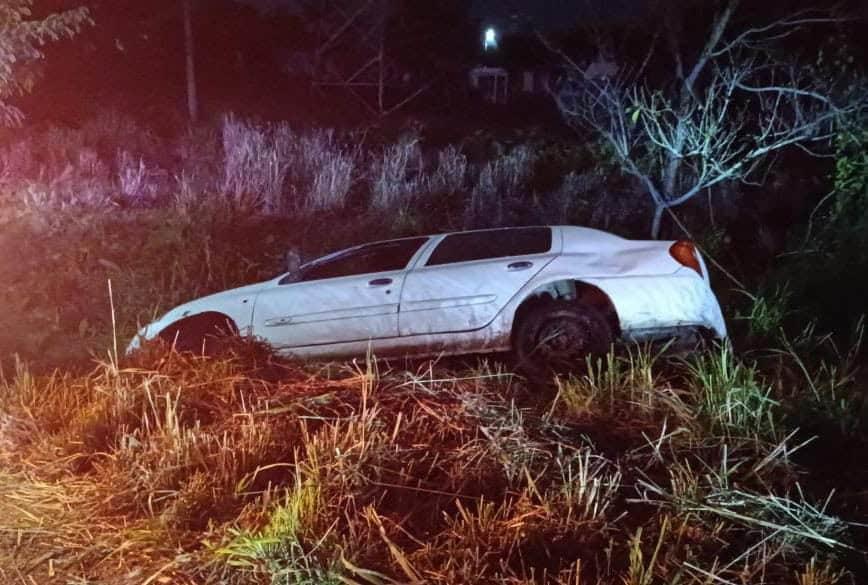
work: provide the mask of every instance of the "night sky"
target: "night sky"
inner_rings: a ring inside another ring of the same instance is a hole
[[[514,15],[531,26],[546,29],[571,28],[579,19],[620,19],[627,18],[637,13],[646,0],[472,0],[472,14],[486,24],[504,24],[514,20]],[[298,0],[238,0],[246,3],[268,8],[279,6],[290,7],[298,4]]]
[[[569,28],[581,19],[618,19],[627,18],[637,13],[645,0],[473,0],[473,14],[485,21],[490,21],[494,23],[509,21],[515,15],[527,20],[534,26],[546,29]]]

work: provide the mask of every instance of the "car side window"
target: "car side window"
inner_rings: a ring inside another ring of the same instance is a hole
[[[380,272],[403,270],[418,250],[428,239],[427,237],[405,239],[371,244],[352,249],[327,260],[316,262],[302,269],[301,275],[296,281],[311,281]]]
[[[453,234],[446,236],[432,253],[426,264],[428,266],[434,266],[469,261],[547,253],[552,247],[552,229],[547,227],[532,227],[488,230]]]

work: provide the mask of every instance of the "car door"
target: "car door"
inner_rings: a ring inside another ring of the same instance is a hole
[[[377,339],[398,336],[398,304],[408,265],[428,238],[410,238],[366,245],[333,254],[304,266],[294,275],[289,275],[257,297],[253,315],[253,333],[278,349],[315,345]]]
[[[487,326],[518,291],[556,257],[561,248],[560,231],[547,227],[485,230],[450,234],[443,237],[407,276],[402,293],[399,316],[399,331],[402,336],[468,331]]]

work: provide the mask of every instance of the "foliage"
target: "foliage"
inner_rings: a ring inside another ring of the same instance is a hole
[[[755,341],[759,340],[772,341],[776,340],[786,321],[793,311],[791,304],[791,292],[787,283],[777,285],[773,290],[757,294],[753,294],[743,290],[739,291],[748,298],[746,310],[737,312],[735,319],[746,322],[748,338]]]
[[[862,126],[843,131],[838,135],[835,174],[835,189],[838,193],[845,194],[863,195],[868,192],[868,153],[865,148],[868,143],[868,124],[863,124]],[[834,214],[839,217],[846,211],[854,211],[845,209],[849,202],[839,200],[835,202]]]
[[[845,242],[850,238],[864,237],[868,223],[868,156],[868,111],[860,118],[856,119],[839,133],[836,140],[836,151],[832,203],[822,219],[823,224],[819,238],[839,240],[839,248],[851,244],[859,244],[859,241]],[[838,249],[828,251],[834,253],[844,251]]]
[[[0,298],[10,309],[0,333],[0,362],[8,362],[14,352],[40,364],[82,363],[93,350],[101,354],[110,343],[112,317],[116,318],[121,345],[130,338],[139,325],[151,321],[158,314],[179,303],[201,295],[271,277],[280,271],[293,226],[259,217],[230,216],[227,207],[197,205],[187,215],[165,210],[115,210],[109,214],[98,211],[56,210],[50,214],[14,216],[5,221],[0,232],[0,273],[7,283],[0,291]],[[107,285],[112,280],[115,314],[110,309]],[[28,254],[21,255],[14,253],[22,241],[28,242]],[[328,243],[308,243],[311,247]]]
[[[849,330],[865,309],[864,299],[868,291],[868,260],[864,252],[868,244],[868,137],[868,116],[857,117],[837,135],[835,142],[836,151],[831,190],[815,207],[794,252],[786,258],[772,278],[777,281],[788,280],[794,308],[798,308],[797,314],[808,315],[822,329],[843,332]]]
[[[72,37],[80,31],[83,26],[91,22],[87,11],[84,7],[51,14],[41,19],[35,19],[32,15],[33,0],[5,0],[0,7],[0,123],[7,125],[19,125],[23,119],[23,113],[10,102],[11,98],[32,92],[36,79],[35,71],[32,67],[35,61],[43,57],[42,47],[48,43]]]
[[[261,128],[238,120],[228,115],[223,122],[224,181],[221,190],[229,197],[231,202],[241,208],[261,209],[266,213],[275,213],[285,208],[284,194],[285,184],[290,168],[290,150],[295,137],[288,125],[284,124]]]
[[[487,163],[481,168],[468,205],[466,222],[468,226],[493,225],[503,225],[511,223],[507,220],[509,208],[523,195],[522,190],[528,187],[534,168],[536,154],[527,145],[520,145],[505,154]]]
[[[202,359],[154,350],[130,364],[105,363],[82,373],[88,347],[101,355],[112,343],[106,280],[111,278],[122,345],[140,321],[186,298],[276,274],[290,243],[311,254],[396,232],[394,217],[384,213],[358,214],[350,224],[341,215],[269,216],[226,205],[224,197],[195,192],[188,206],[120,208],[109,214],[81,209],[5,208],[9,217],[0,234],[0,276],[8,285],[0,294],[9,310],[0,342],[4,356],[17,350],[38,361],[38,370],[13,360],[0,377],[0,536],[0,570],[26,572],[40,584],[39,559],[51,554],[58,581],[116,579],[119,574],[211,583],[535,583],[645,583],[673,578],[687,584],[789,580],[797,570],[808,579],[830,579],[846,570],[838,554],[857,534],[841,518],[862,520],[851,506],[858,496],[795,459],[811,436],[796,429],[810,419],[837,422],[858,439],[865,422],[847,413],[859,409],[859,350],[827,351],[825,365],[808,358],[820,352],[807,335],[792,341],[792,352],[754,366],[722,346],[689,362],[671,360],[655,348],[639,348],[608,356],[574,378],[558,380],[556,397],[487,365],[455,372],[440,364],[423,364],[405,372],[372,362],[350,366],[286,364],[256,345],[241,344],[219,359]],[[450,171],[471,165],[457,149],[444,150],[431,173],[445,193],[458,186]],[[497,160],[506,186],[532,165],[512,152]],[[797,364],[800,376],[765,379],[762,364]],[[61,355],[80,373],[38,374],[61,362]],[[22,240],[31,247],[23,257],[12,252]],[[843,493],[826,500],[832,486]]]

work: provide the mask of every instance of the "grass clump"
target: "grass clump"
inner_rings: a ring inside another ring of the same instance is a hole
[[[725,435],[754,436],[772,439],[776,436],[776,410],[778,403],[771,398],[771,387],[764,387],[755,368],[735,359],[731,345],[724,344],[710,352],[701,354],[689,364],[692,394],[699,397],[697,412],[712,433],[720,433]]]

